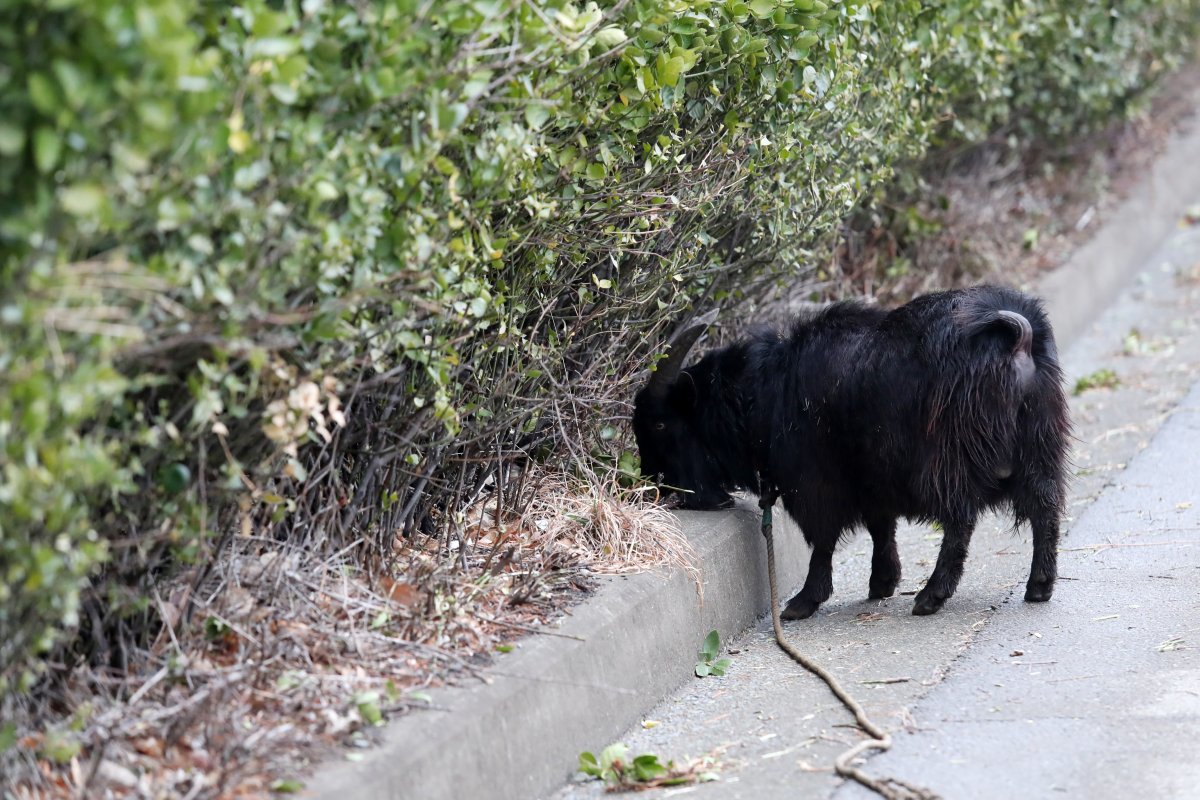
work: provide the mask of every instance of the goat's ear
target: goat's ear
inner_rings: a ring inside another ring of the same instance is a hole
[[[678,378],[690,351],[698,339],[716,319],[719,312],[717,308],[697,318],[690,324],[677,331],[668,342],[669,350],[666,358],[659,362],[657,369],[651,375],[647,390],[652,396],[659,397],[665,396],[669,388]]]

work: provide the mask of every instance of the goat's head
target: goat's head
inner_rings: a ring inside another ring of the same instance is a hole
[[[681,331],[671,340],[668,354],[659,364],[635,399],[633,426],[640,454],[642,474],[654,480],[667,495],[679,492],[681,505],[687,508],[706,509],[729,507],[734,502],[723,486],[723,474],[704,442],[700,424],[701,400],[691,376],[683,368],[692,346],[716,318],[713,311]]]

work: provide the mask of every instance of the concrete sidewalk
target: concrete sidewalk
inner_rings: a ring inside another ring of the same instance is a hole
[[[1060,572],[1071,588],[1056,595],[1050,607],[1011,608],[996,616],[948,676],[913,709],[916,732],[898,737],[892,751],[869,761],[871,773],[900,776],[935,790],[945,798],[1005,799],[1010,798],[1200,798],[1200,386],[1198,382],[1147,447],[1118,479],[1080,516],[1060,556]],[[875,795],[849,783],[834,797],[867,800]]]

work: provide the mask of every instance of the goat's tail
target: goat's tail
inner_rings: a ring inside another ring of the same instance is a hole
[[[1002,329],[1012,335],[1013,341],[1010,353],[1011,365],[1018,385],[1024,394],[1032,385],[1036,369],[1033,357],[1033,329],[1028,319],[1018,312],[1006,309],[998,309],[985,312],[975,319],[970,326],[969,333],[973,335],[988,330]]]
[[[1021,355],[1032,358],[1032,347],[1033,335],[1032,328],[1027,318],[1014,311],[1004,309],[996,311],[996,321],[1005,325],[1011,329],[1015,336],[1013,351],[1014,357]]]
[[[1014,311],[1001,309],[996,312],[999,323],[1007,326],[1015,333],[1015,341],[1012,351],[1012,365],[1019,385],[1023,391],[1027,391],[1032,384],[1035,373],[1035,366],[1032,353],[1033,334],[1031,325],[1026,317]]]

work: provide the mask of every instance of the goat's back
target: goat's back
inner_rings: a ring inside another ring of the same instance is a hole
[[[970,514],[1006,499],[1006,481],[1026,464],[1060,465],[1065,451],[1066,407],[1052,332],[1040,302],[1016,291],[985,286],[927,295],[889,312],[855,303],[836,303],[809,320],[798,322],[787,337],[759,335],[749,347],[759,462],[765,465],[781,490],[804,491],[824,503],[852,507],[858,522],[865,504],[880,504],[903,516],[935,518],[947,513]],[[999,311],[1028,321],[1031,375],[1017,367],[1020,341]]]

